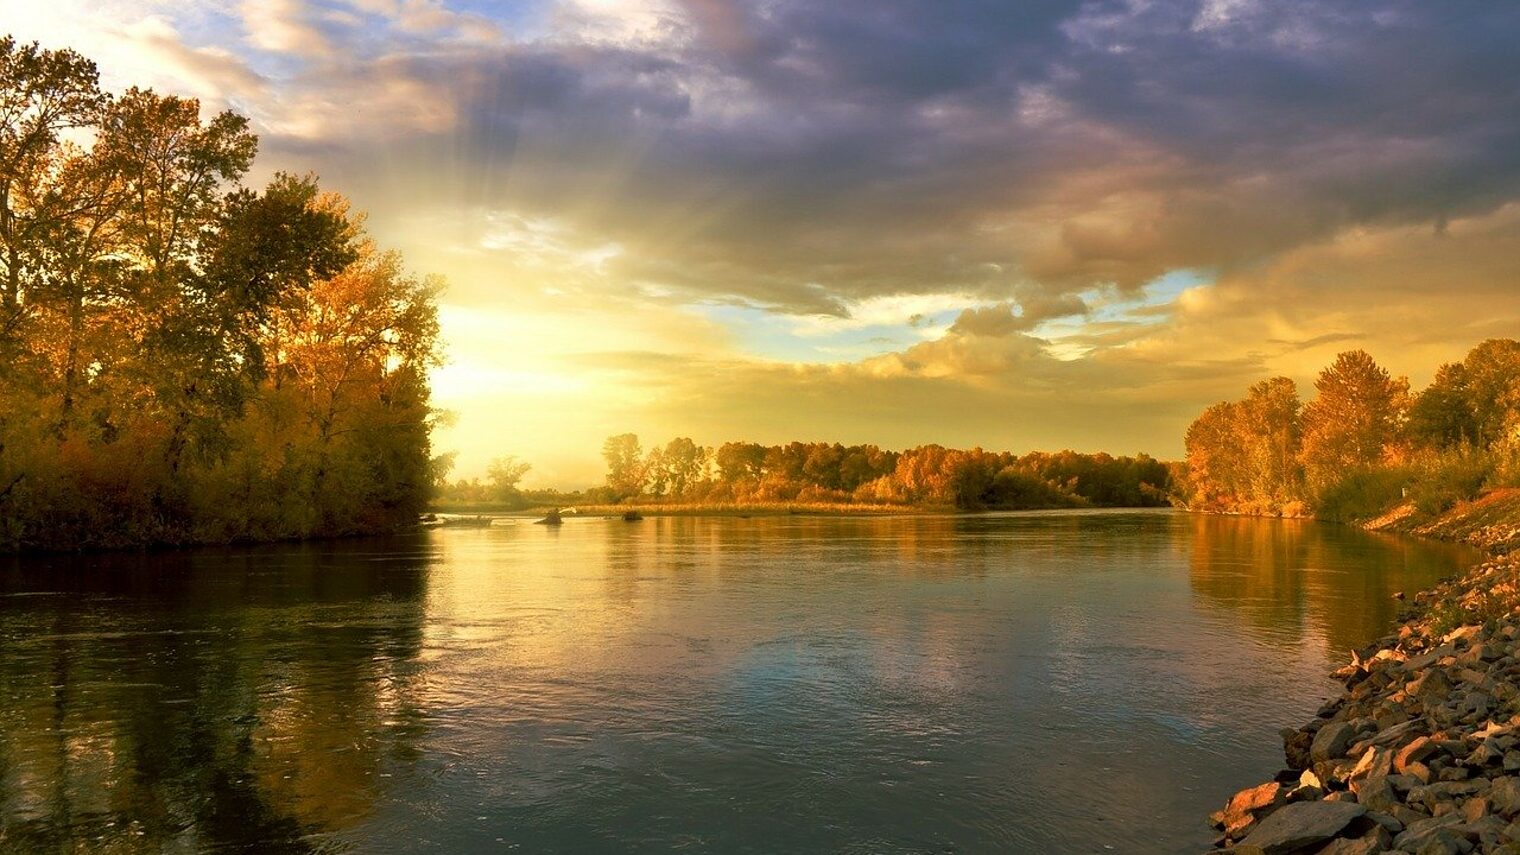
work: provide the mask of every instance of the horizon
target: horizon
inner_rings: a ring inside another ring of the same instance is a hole
[[[756,9],[717,0],[542,0],[513,4],[285,0],[209,10],[154,2],[2,4],[17,40],[75,49],[97,62],[108,91],[139,84],[249,116],[261,146],[250,187],[277,171],[320,174],[323,187],[351,197],[379,243],[402,251],[410,269],[448,278],[439,309],[449,363],[434,373],[435,402],[457,418],[434,435],[435,450],[459,452],[454,478],[483,476],[490,459],[510,454],[533,464],[526,486],[577,489],[601,480],[601,440],[629,431],[651,442],[687,435],[699,443],[819,441],[901,448],[923,445],[1181,457],[1183,428],[1204,407],[1273,374],[1307,384],[1340,351],[1360,347],[1418,387],[1483,339],[1513,334],[1520,311],[1520,94],[1515,89],[1520,10],[1468,2],[1427,9],[1394,2],[1292,4],[1270,11],[1232,2],[1048,3],[1013,11],[967,5],[775,3]]]

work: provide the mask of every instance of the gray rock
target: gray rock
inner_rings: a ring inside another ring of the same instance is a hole
[[[1351,822],[1366,813],[1366,808],[1356,803],[1318,801],[1291,803],[1281,808],[1260,821],[1244,841],[1243,845],[1259,847],[1267,855],[1286,853],[1333,838]]]
[[[1368,778],[1362,782],[1357,792],[1358,802],[1371,811],[1378,811],[1387,814],[1399,801],[1387,777]]]
[[[1494,812],[1507,817],[1512,817],[1520,813],[1520,779],[1513,777],[1504,777],[1495,780],[1489,790],[1488,798]]]
[[[1328,723],[1318,731],[1311,744],[1310,751],[1311,760],[1316,763],[1335,760],[1345,757],[1352,740],[1357,735],[1354,727],[1348,722],[1341,721]]]

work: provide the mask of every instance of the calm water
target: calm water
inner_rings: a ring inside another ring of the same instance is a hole
[[[1207,843],[1206,812],[1280,766],[1278,727],[1301,722],[1333,688],[1323,674],[1394,621],[1393,591],[1417,589],[1475,557],[1466,550],[1305,523],[1126,512],[949,517],[572,520],[560,530],[521,524],[378,541],[0,563],[0,850],[24,852],[828,852],[1193,852]]]

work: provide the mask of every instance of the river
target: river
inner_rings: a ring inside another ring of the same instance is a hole
[[[559,529],[518,522],[381,539],[173,552],[0,559],[0,851],[337,853],[342,852],[1183,853],[1207,846],[1206,813],[1282,766],[1278,728],[1301,724],[1335,688],[1325,674],[1395,622],[1395,591],[1413,592],[1477,559],[1472,550],[1308,522],[1129,511],[940,516],[570,519]]]

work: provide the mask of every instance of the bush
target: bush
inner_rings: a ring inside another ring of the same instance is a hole
[[[1417,474],[1409,467],[1400,466],[1387,468],[1365,468],[1352,470],[1322,490],[1315,503],[1316,514],[1319,518],[1342,522],[1352,522],[1376,517],[1404,500],[1406,487],[1416,480]]]
[[[1408,496],[1420,513],[1433,516],[1444,512],[1460,502],[1474,499],[1489,480],[1495,469],[1495,461],[1493,455],[1468,448],[1458,448],[1424,455],[1416,464],[1418,473],[1413,484],[1409,486]]]

